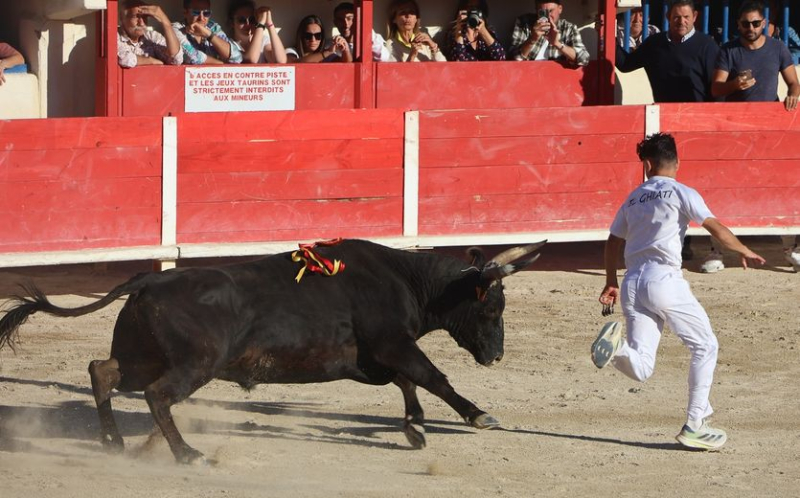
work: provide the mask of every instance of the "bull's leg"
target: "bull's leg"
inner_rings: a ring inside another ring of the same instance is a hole
[[[152,414],[167,441],[176,460],[180,463],[205,463],[205,459],[202,453],[188,445],[183,439],[176,426],[170,410],[171,406],[187,398],[195,391],[207,382],[199,379],[198,371],[182,369],[172,369],[165,373],[162,377],[145,388],[145,397]]]
[[[111,358],[107,360],[95,360],[91,362],[88,368],[99,416],[101,428],[101,440],[104,447],[109,450],[118,453],[124,451],[124,443],[114,420],[111,401],[111,393],[119,384],[121,380],[119,365],[116,359]]]
[[[404,432],[410,444],[416,449],[421,449],[426,446],[424,425],[424,413],[418,399],[416,392],[416,385],[411,382],[402,375],[398,375],[393,382],[401,389],[404,397],[405,407]]]
[[[454,409],[467,423],[476,428],[482,429],[499,426],[499,422],[491,416],[476,407],[473,403],[459,395],[449,383],[446,376],[436,368],[411,338],[400,343],[386,341],[376,345],[374,349],[376,358],[380,363],[394,370],[414,384],[423,388],[439,397]]]

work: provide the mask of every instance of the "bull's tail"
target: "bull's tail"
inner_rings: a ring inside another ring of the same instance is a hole
[[[122,296],[134,293],[146,286],[148,273],[142,273],[115,288],[108,294],[99,300],[84,306],[76,308],[64,308],[53,305],[42,291],[32,284],[23,287],[29,297],[15,296],[12,301],[17,303],[0,320],[0,350],[8,345],[13,351],[18,343],[18,329],[33,313],[42,312],[61,317],[76,317],[91,313],[103,308]]]

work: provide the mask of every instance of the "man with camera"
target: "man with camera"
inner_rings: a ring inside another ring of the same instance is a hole
[[[462,1],[459,6],[458,14],[453,24],[452,30],[448,33],[445,45],[447,58],[452,61],[501,61],[506,60],[505,50],[492,30],[487,26],[488,14],[488,6],[486,0],[476,1]]]
[[[584,66],[589,63],[589,54],[575,25],[561,18],[562,9],[561,0],[537,0],[537,13],[522,15],[516,19],[512,40],[511,53],[516,60],[554,60],[564,62],[573,67]]]

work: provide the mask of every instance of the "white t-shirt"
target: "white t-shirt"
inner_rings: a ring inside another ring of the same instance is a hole
[[[625,253],[625,262],[629,271],[648,263],[655,263],[672,266],[679,269],[682,263],[681,252],[682,244],[689,222],[694,222],[701,225],[706,218],[714,217],[697,191],[678,182],[674,179],[662,176],[654,176],[635,189],[620,208],[609,230],[615,236],[626,240]]]
[[[269,33],[265,31],[262,40],[262,45],[258,62],[258,64],[266,64],[267,62],[266,56],[267,48],[271,46],[271,42],[270,38]],[[236,47],[243,55],[246,51],[240,43],[230,38],[231,45]]]

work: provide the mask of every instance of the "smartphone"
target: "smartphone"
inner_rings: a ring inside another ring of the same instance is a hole
[[[753,79],[752,73],[752,69],[747,69],[740,71],[738,75],[741,77],[743,77],[747,80]]]

